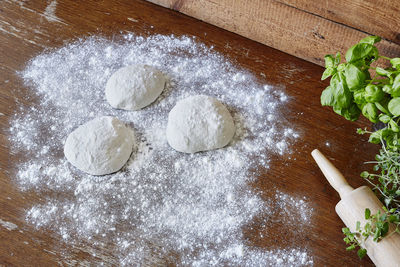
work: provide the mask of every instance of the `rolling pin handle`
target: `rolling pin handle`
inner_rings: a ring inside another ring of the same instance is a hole
[[[317,149],[314,149],[311,153],[314,159],[326,178],[330,184],[339,194],[342,200],[347,194],[348,194],[354,190],[348,183],[344,177],[336,167]]]

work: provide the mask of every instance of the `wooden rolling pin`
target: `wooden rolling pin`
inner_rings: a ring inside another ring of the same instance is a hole
[[[368,208],[371,210],[371,214],[376,214],[378,210],[382,210],[383,205],[369,187],[364,186],[354,189],[349,185],[344,177],[340,172],[319,150],[315,149],[311,153],[316,162],[330,184],[339,194],[341,199],[336,206],[336,212],[351,232],[355,232],[357,220],[361,222],[361,227],[365,226],[365,209]],[[362,246],[367,249],[367,254],[376,266],[381,267],[400,267],[400,235],[396,233],[382,239],[381,241],[375,242],[371,236],[365,242],[359,241],[362,242]],[[394,230],[393,225],[389,229],[389,234]]]

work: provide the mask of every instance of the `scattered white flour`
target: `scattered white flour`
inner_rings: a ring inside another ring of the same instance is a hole
[[[2,220],[1,218],[0,220],[0,225],[5,228],[9,231],[11,231],[16,229],[19,227],[16,224]]]
[[[300,220],[304,222],[302,223],[307,223],[312,215],[312,211],[308,206],[305,197],[301,198],[290,196],[282,192],[278,191],[277,191],[275,195],[275,199],[279,201],[277,201],[277,207],[278,205],[282,213],[286,213],[286,217],[290,220]],[[299,218],[291,218],[290,215],[297,213],[298,213]]]
[[[306,243],[299,247],[298,238],[307,232],[303,227],[308,224],[312,209],[305,199],[297,200],[280,191],[270,190],[271,199],[264,200],[261,195],[251,184],[259,179],[259,168],[266,172],[271,159],[289,151],[290,145],[298,135],[280,119],[279,107],[282,101],[289,101],[284,93],[271,86],[260,84],[251,73],[234,65],[222,55],[192,38],[159,35],[144,37],[127,34],[112,41],[94,37],[78,41],[59,49],[45,52],[32,59],[21,75],[31,91],[33,105],[20,107],[11,123],[10,136],[16,157],[27,159],[19,163],[18,184],[22,190],[35,190],[43,199],[43,204],[34,205],[26,214],[26,219],[38,228],[52,229],[68,243],[77,245],[86,241],[97,247],[110,249],[121,265],[151,265],[157,259],[183,266],[308,266],[314,264]],[[122,171],[111,175],[96,177],[80,173],[67,162],[62,153],[64,140],[73,128],[93,118],[104,115],[115,116],[123,121],[132,123],[138,143],[137,151]],[[168,146],[165,135],[168,113],[178,100],[197,94],[210,95],[222,101],[233,115],[236,133],[231,143],[223,149],[193,154],[179,153]],[[156,102],[140,111],[130,112],[114,109],[105,101],[104,87],[111,74],[121,67],[136,64],[148,64],[156,67],[168,76],[166,88]],[[251,242],[244,229],[250,227],[264,229],[260,237],[266,245],[272,237],[267,230],[276,223],[278,217],[280,223],[289,222],[286,232],[293,233],[284,247],[259,247]]]

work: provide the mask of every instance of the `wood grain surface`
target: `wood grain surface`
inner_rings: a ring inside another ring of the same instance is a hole
[[[301,10],[317,15],[335,22],[343,24],[367,33],[372,33],[380,36],[396,44],[400,44],[400,21],[399,17],[400,11],[400,1],[382,0],[355,0],[351,1],[341,0],[328,0],[323,3],[320,1],[306,0],[280,0],[278,1]]]
[[[366,142],[366,138],[355,134],[356,127],[369,126],[366,121],[352,123],[336,115],[328,108],[321,108],[319,101],[320,93],[328,83],[320,81],[321,67],[219,28],[147,2],[130,0],[112,1],[89,0],[85,1],[57,1],[54,17],[45,12],[51,1],[26,1],[2,0],[0,6],[0,151],[0,266],[96,266],[103,262],[105,266],[117,266],[117,261],[110,248],[100,248],[89,243],[65,244],[60,237],[46,229],[38,230],[25,222],[24,216],[26,209],[44,200],[35,191],[21,192],[15,183],[17,157],[13,155],[7,138],[10,118],[17,112],[18,103],[22,102],[34,106],[37,102],[28,102],[26,97],[32,94],[23,84],[17,72],[23,69],[29,59],[47,49],[51,49],[85,36],[100,35],[110,38],[125,32],[131,32],[142,35],[160,34],[191,35],[220,52],[236,64],[249,70],[262,82],[281,88],[290,98],[289,104],[283,109],[282,119],[290,123],[297,129],[301,136],[296,143],[290,156],[276,157],[272,162],[269,170],[261,170],[258,179],[252,184],[266,200],[272,195],[270,188],[275,187],[294,196],[305,197],[311,204],[314,211],[307,232],[295,237],[296,243],[287,244],[294,234],[290,226],[277,222],[266,228],[260,227],[256,220],[242,230],[250,245],[261,248],[281,248],[289,245],[306,249],[313,257],[315,266],[373,266],[368,259],[360,261],[354,252],[346,252],[341,233],[342,223],[333,210],[340,197],[329,185],[310,156],[311,149],[320,148],[344,174],[353,188],[364,184],[358,174],[364,169],[363,162],[372,159],[377,147]],[[143,265],[175,265],[171,259],[156,259]],[[5,222],[14,223],[15,227],[5,227]],[[327,50],[315,56],[321,59]],[[260,238],[261,231],[266,238]],[[312,43],[309,49],[313,50]]]
[[[393,57],[400,54],[400,47],[398,39],[399,21],[398,17],[399,9],[399,2],[390,0],[366,1],[359,0],[355,1],[337,1],[329,0],[323,1],[303,0],[252,0],[246,1],[224,0],[215,1],[211,0],[149,0],[149,1],[175,10],[262,43],[290,54],[320,65],[324,64],[322,55],[329,53],[334,54],[338,51],[345,53],[349,47],[368,35],[381,35],[389,39],[382,41],[378,46],[382,54]]]

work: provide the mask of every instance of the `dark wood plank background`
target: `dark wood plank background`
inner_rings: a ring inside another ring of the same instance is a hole
[[[16,168],[7,139],[8,120],[16,111],[17,101],[25,102],[25,96],[31,94],[23,85],[16,72],[23,69],[27,60],[48,48],[60,47],[65,43],[83,37],[98,34],[109,37],[125,32],[132,32],[143,35],[160,34],[191,35],[196,36],[198,40],[214,47],[237,64],[250,70],[263,82],[281,87],[291,98],[290,103],[284,111],[283,119],[293,124],[301,135],[294,148],[292,159],[279,157],[274,160],[268,173],[262,173],[253,186],[265,193],[264,197],[269,198],[269,189],[272,185],[296,196],[305,196],[312,204],[314,211],[309,229],[291,245],[307,248],[312,255],[316,266],[373,266],[369,259],[359,260],[354,252],[346,252],[341,233],[342,223],[334,211],[334,206],[339,200],[338,194],[330,187],[309,155],[312,149],[319,148],[342,170],[352,186],[357,187],[364,183],[358,175],[364,169],[363,162],[372,159],[379,147],[366,143],[366,137],[359,137],[355,132],[357,127],[370,125],[365,121],[354,123],[345,120],[319,104],[319,94],[328,83],[320,81],[321,67],[208,24],[147,2],[130,0],[112,1],[91,0],[83,1],[58,1],[56,8],[56,18],[43,15],[49,1],[25,1],[1,0],[0,5],[0,154],[0,220],[17,224],[17,229],[9,230],[0,225],[0,266],[63,266],[103,262],[107,265],[117,265],[112,252],[87,244],[76,246],[64,244],[58,236],[46,230],[35,230],[24,221],[24,211],[42,199],[34,192],[20,192],[14,182]],[[255,222],[253,230],[244,229],[245,235],[255,246],[269,248],[282,247],[289,232],[283,235],[279,224],[270,228],[265,239],[256,238],[260,230]]]
[[[228,0],[147,0],[175,10],[262,43],[290,54],[320,65],[324,64],[322,54],[333,54],[338,51],[345,53],[348,48],[363,38],[369,35],[379,35],[384,39],[378,46],[382,54],[390,57],[399,56],[400,52],[400,21],[399,17],[400,11],[400,1],[386,0],[326,0],[322,1],[310,0],[248,0],[244,1]]]

